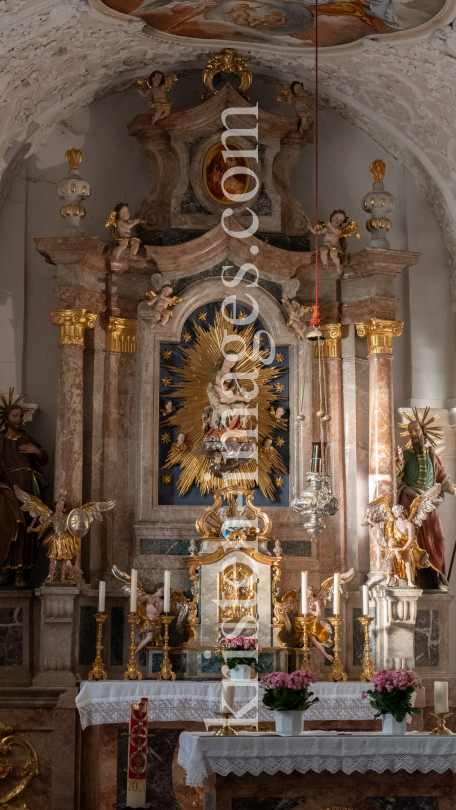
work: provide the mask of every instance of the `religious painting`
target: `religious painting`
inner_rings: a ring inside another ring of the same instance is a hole
[[[292,45],[311,48],[315,46],[315,17],[318,9],[319,47],[331,47],[343,45],[360,40],[367,36],[391,34],[417,28],[433,21],[437,26],[442,12],[447,5],[446,0],[319,0],[318,4],[313,0],[198,0],[101,0],[106,7],[134,16],[139,16],[150,28],[181,37],[223,40],[234,42],[251,42]]]
[[[243,196],[248,190],[250,179],[249,173],[241,169],[248,169],[248,161],[246,157],[223,157],[222,152],[227,150],[220,142],[210,148],[205,156],[202,169],[204,187],[211,198],[221,204],[231,205],[235,202],[240,202]],[[236,144],[228,142],[227,148],[239,154],[242,150]],[[239,173],[233,173],[224,179],[222,189],[222,181],[226,172],[237,167],[240,169]],[[227,196],[226,191],[230,196]]]

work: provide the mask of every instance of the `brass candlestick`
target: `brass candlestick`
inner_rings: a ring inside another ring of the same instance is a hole
[[[142,680],[142,674],[137,667],[136,654],[135,627],[139,622],[138,614],[136,612],[126,616],[131,626],[130,656],[127,669],[124,673],[124,680]]]
[[[88,675],[88,680],[90,681],[94,680],[107,679],[107,675],[101,654],[101,651],[104,649],[102,644],[103,626],[108,614],[100,613],[95,614],[96,621],[98,625],[97,632],[96,655],[95,661],[93,662],[92,669]]]
[[[221,712],[216,713],[223,718],[223,724],[221,728],[216,732],[215,732],[214,736],[228,737],[229,736],[238,736],[238,733],[231,727],[229,723],[229,719],[233,714],[230,712]]]
[[[445,721],[447,717],[452,716],[453,712],[448,712],[444,713],[438,712],[440,713],[432,713],[430,714],[438,719],[438,726],[429,733],[436,736],[442,736],[453,735],[453,732],[445,727]]]
[[[363,616],[357,618],[364,627],[365,640],[364,647],[364,665],[362,674],[360,680],[363,682],[370,682],[375,671],[375,666],[371,659],[370,655],[371,651],[369,635],[369,627],[374,618],[374,617]]]
[[[344,670],[339,655],[340,651],[339,640],[339,625],[345,620],[337,616],[328,619],[334,629],[334,658],[331,671],[329,678],[330,681],[347,681],[347,675]]]
[[[163,614],[159,617],[164,627],[164,639],[163,650],[164,656],[160,671],[158,675],[158,680],[170,680],[168,679],[176,680],[176,675],[172,668],[172,665],[169,658],[169,626],[175,616],[168,614]]]
[[[295,617],[295,627],[297,627],[299,636],[298,640],[303,643],[302,651],[303,655],[302,663],[302,667],[311,671],[311,667],[309,657],[308,642],[310,625],[314,622],[313,617],[302,616],[304,617]]]

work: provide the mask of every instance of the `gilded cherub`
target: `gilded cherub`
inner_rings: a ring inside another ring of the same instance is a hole
[[[148,594],[138,579],[137,586],[137,613],[139,617],[138,630],[141,637],[140,641],[136,648],[136,654],[150,642],[155,646],[160,646],[163,642],[160,619],[164,606],[164,588],[160,587],[154,594]],[[189,610],[189,601],[182,592],[171,590],[170,608],[172,613],[178,612],[177,621],[177,629],[180,633],[184,632]],[[128,597],[131,592],[131,579],[127,572],[123,572],[114,564],[111,571],[115,577],[123,583],[122,590]]]
[[[43,542],[43,546],[47,547],[47,555],[50,560],[49,573],[45,581],[50,584],[56,579],[58,571],[56,563],[61,562],[60,575],[60,581],[69,584],[77,584],[74,576],[72,560],[78,556],[80,539],[88,533],[91,522],[95,519],[102,521],[101,512],[111,510],[115,505],[115,501],[103,502],[89,502],[78,508],[71,510],[69,514],[66,512],[65,493],[60,492],[60,497],[54,507],[54,512],[36,497],[25,492],[15,485],[14,489],[16,496],[23,504],[21,510],[30,514],[33,520],[27,530],[29,532],[37,532],[39,537],[52,530]],[[39,518],[39,525],[35,527],[35,522]]]
[[[167,100],[167,94],[177,80],[176,74],[170,74],[166,76],[160,70],[156,70],[151,73],[149,77],[141,77],[137,79],[140,94],[145,97],[150,95],[149,105],[149,109],[154,113],[151,122],[153,126],[159,120],[168,116],[172,107],[172,103]]]
[[[304,339],[308,325],[304,319],[313,312],[313,307],[311,306],[306,307],[295,298],[283,298],[282,302],[288,314],[288,319],[287,326],[292,327],[300,339]]]
[[[165,399],[164,407],[160,410],[161,412],[164,417],[170,416],[175,410],[172,400],[168,399],[166,401]]]
[[[329,661],[333,661],[333,656],[326,652],[325,648],[331,645],[332,628],[329,622],[322,618],[323,614],[322,608],[333,595],[334,591],[334,576],[323,582],[318,592],[314,594],[313,587],[309,586],[307,590],[307,612],[313,619],[311,623],[307,628],[307,637],[309,642],[325,656]],[[301,603],[299,592],[291,591],[276,603],[274,611],[276,616],[282,620],[286,630],[291,631],[291,623],[288,615],[289,611],[297,614]],[[340,589],[342,593],[342,586],[350,581],[354,575],[354,569],[352,568],[348,571],[340,575]]]
[[[310,128],[313,120],[313,115],[308,103],[308,91],[305,90],[301,82],[297,81],[293,81],[289,88],[281,92],[277,98],[278,101],[283,101],[293,105],[297,116],[299,120],[298,126],[298,130],[302,133]]]
[[[150,328],[153,329],[157,323],[161,321],[163,325],[166,325],[169,319],[173,317],[173,307],[182,302],[182,298],[172,295],[173,289],[171,285],[165,284],[159,292],[151,291],[146,295],[151,299],[148,303],[149,306],[154,308],[153,317],[150,322]]]
[[[177,442],[172,444],[172,449],[175,449],[176,451],[183,452],[187,451],[191,447],[190,443],[186,440],[186,434],[180,431],[177,437]]]
[[[274,420],[281,429],[286,429],[288,420],[284,418],[286,413],[286,408],[282,405],[279,404],[277,407],[271,406],[269,410]]]
[[[145,224],[145,221],[138,218],[131,221],[127,203],[119,202],[111,213],[105,227],[108,228],[111,238],[119,243],[113,251],[112,255],[113,259],[118,259],[129,245],[131,248],[131,255],[135,257],[141,244],[141,240],[131,235],[132,229],[139,223]]]
[[[347,252],[346,237],[353,236],[360,240],[359,228],[355,221],[349,220],[345,212],[341,209],[336,209],[332,213],[327,222],[319,221],[314,229],[309,223],[309,230],[315,234],[318,232],[324,234],[324,243],[318,248],[322,264],[327,267],[329,256],[336,268],[338,275],[342,274],[340,259]]]
[[[376,499],[368,504],[365,522],[361,525],[370,525],[373,530],[372,534],[382,553],[384,572],[387,576],[386,586],[390,585],[391,580],[399,586],[401,580],[405,580],[408,587],[416,588],[415,581],[417,569],[430,567],[437,571],[440,580],[439,589],[448,591],[448,584],[445,576],[430,563],[427,552],[418,546],[416,535],[427,515],[434,510],[436,506],[432,501],[440,495],[440,484],[436,484],[423,494],[414,499],[408,517],[403,506],[395,503],[390,509],[387,497]],[[383,523],[383,529],[378,525]]]

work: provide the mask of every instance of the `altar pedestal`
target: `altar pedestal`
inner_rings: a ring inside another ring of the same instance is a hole
[[[75,599],[79,593],[78,587],[60,587],[51,585],[42,587],[36,591],[41,601],[40,638],[40,660],[39,671],[33,679],[33,686],[48,686],[71,687],[76,686],[76,678],[73,672],[74,630],[73,624]]]

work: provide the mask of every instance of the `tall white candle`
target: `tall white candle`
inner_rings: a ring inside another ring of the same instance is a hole
[[[448,698],[448,682],[440,682],[436,681],[434,684],[434,705],[435,713],[448,713],[449,709]]]
[[[221,686],[220,713],[224,713],[229,712],[233,713],[234,711],[235,685],[230,683],[222,679]]]
[[[137,569],[131,569],[131,582],[130,605],[130,613],[132,614],[136,612],[137,604]]]
[[[99,589],[98,612],[100,613],[104,613],[105,607],[105,591],[106,585],[105,581],[99,581]]]
[[[305,572],[301,572],[301,610],[302,616],[307,616],[307,598],[308,578],[308,574],[306,570]]]
[[[340,573],[334,573],[334,590],[333,607],[333,611],[334,617],[338,615],[340,611]]]
[[[170,572],[165,569],[164,576],[164,613],[170,613]]]
[[[363,603],[363,616],[368,616],[369,614],[369,594],[368,585],[363,585],[362,587]]]

